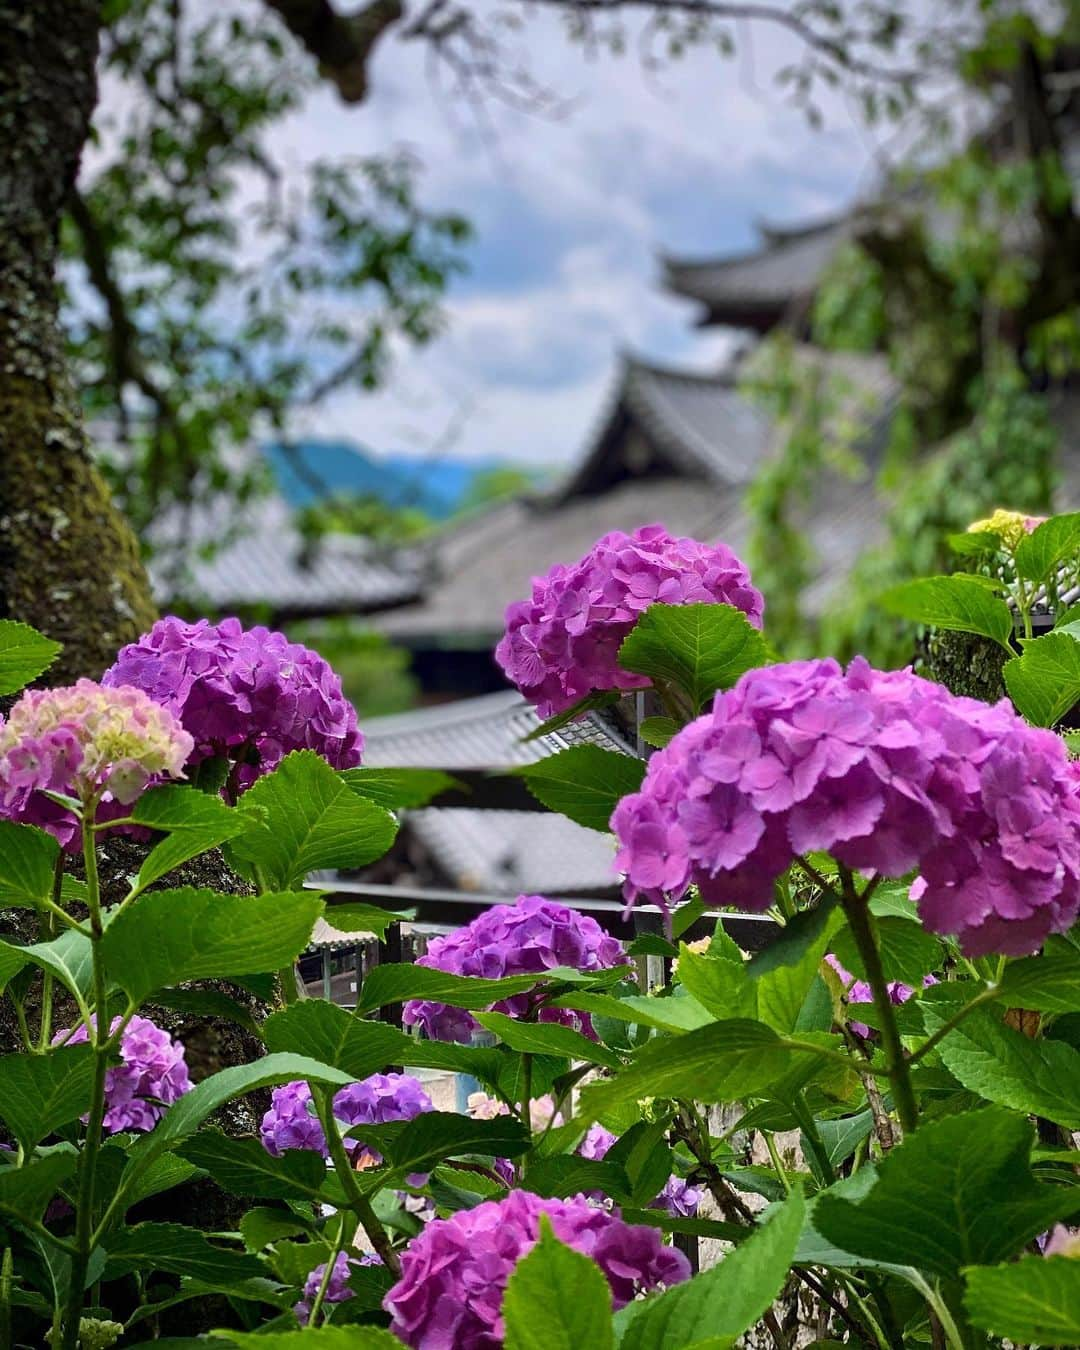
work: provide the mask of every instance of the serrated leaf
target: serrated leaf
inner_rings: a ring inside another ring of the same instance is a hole
[[[653,604],[643,613],[619,649],[618,663],[623,669],[676,686],[689,697],[695,715],[711,700],[717,691],[730,688],[743,673],[769,661],[769,649],[760,631],[752,626],[742,611],[728,604]]]
[[[766,1221],[715,1266],[691,1280],[643,1303],[632,1317],[620,1343],[620,1350],[686,1350],[742,1335],[760,1319],[783,1289],[805,1220],[805,1202],[797,1189]]]
[[[100,949],[110,975],[137,1003],[157,989],[190,980],[260,973],[290,965],[308,944],[312,928],[324,905],[313,891],[239,897],[187,887],[144,895],[118,914],[105,930]]]
[[[353,933],[375,934],[381,939],[392,924],[411,920],[414,916],[415,911],[403,913],[383,908],[374,904],[358,901],[352,901],[345,903],[336,903],[327,909],[326,920],[338,931]]]
[[[581,1119],[593,1121],[618,1106],[647,1097],[673,1097],[712,1103],[743,1099],[759,1094],[788,1069],[793,1052],[786,1050],[773,1030],[759,1022],[741,1019],[714,1022],[680,1036],[653,1038],[635,1053],[629,1065],[614,1079],[589,1085],[582,1090]]]
[[[60,1047],[47,1055],[13,1054],[0,1056],[0,1114],[18,1140],[27,1150],[58,1128],[76,1119],[88,1109],[93,1071],[93,1052],[88,1044]]]
[[[156,1270],[199,1279],[221,1288],[223,1284],[266,1275],[266,1267],[255,1256],[212,1244],[200,1230],[173,1223],[141,1223],[113,1233],[105,1242],[107,1256],[105,1275],[109,1280],[136,1271]]]
[[[1037,1182],[1031,1172],[1030,1155],[1034,1137],[1033,1125],[1021,1116],[994,1106],[926,1122],[879,1162],[875,1183],[858,1201],[840,1197],[834,1187],[820,1196],[814,1208],[815,1227],[829,1242],[854,1255],[954,1278],[963,1266],[990,1264],[1006,1259],[1058,1219],[1076,1208],[1076,1198],[1069,1191]]]
[[[588,1013],[593,1016],[608,1017],[627,1023],[653,1027],[672,1032],[685,1032],[711,1024],[717,1019],[695,998],[689,995],[662,997],[633,995],[618,998],[605,994],[582,991],[560,996],[552,1000],[550,1006],[557,1008],[569,1008]]]
[[[430,1000],[469,1010],[489,1007],[494,1002],[526,992],[546,982],[550,975],[541,973],[488,980],[475,977],[455,975],[415,964],[388,964],[376,966],[366,977],[359,992],[357,1007],[358,1013],[367,1013],[387,1005],[414,999]]]
[[[1017,1263],[992,1267],[971,1267],[965,1271],[965,1305],[971,1324],[1017,1344],[1071,1347],[1080,1346],[1080,1261],[1063,1256],[1049,1257],[1025,1255]]]
[[[222,799],[193,787],[164,785],[144,794],[132,807],[131,816],[141,825],[153,830],[167,832],[167,837],[156,844],[141,865],[132,891],[138,893],[188,860],[244,832],[249,822],[245,817],[228,807]]]
[[[221,1338],[225,1345],[235,1346],[237,1350],[407,1350],[402,1342],[388,1331],[376,1327],[360,1326],[331,1326],[297,1331],[275,1331],[246,1333],[231,1331],[213,1332],[212,1336]]]
[[[343,1070],[352,1079],[362,1079],[393,1064],[443,1069],[454,1072],[467,1073],[490,1082],[505,1057],[500,1052],[483,1048],[422,1040],[401,1031],[387,1023],[367,1021],[334,1004],[312,999],[298,1002],[272,1016],[263,1024],[263,1040],[272,1052],[302,1054],[315,1061]]]
[[[531,1143],[531,1135],[517,1119],[509,1115],[499,1115],[489,1119],[475,1119],[455,1113],[425,1112],[408,1121],[399,1121],[381,1125],[359,1125],[349,1130],[348,1134],[381,1153],[394,1174],[427,1173],[444,1160],[468,1154],[478,1154],[494,1157],[515,1157],[527,1151]],[[386,1178],[377,1172],[372,1174],[373,1185],[381,1186],[387,1184]]]
[[[1018,574],[1038,586],[1048,581],[1051,576],[1065,561],[1076,561],[1080,551],[1080,512],[1053,516],[1039,524],[1031,533],[1024,536],[1016,547],[1014,557]]]
[[[342,771],[339,776],[350,790],[390,810],[415,809],[426,805],[432,800],[453,789],[461,789],[462,785],[450,775],[440,770],[417,768],[374,768],[361,767]]]
[[[52,1153],[39,1159],[31,1159],[23,1167],[7,1166],[0,1168],[0,1214],[17,1221],[38,1221],[60,1186],[74,1174],[78,1161],[76,1153],[65,1151]]]
[[[621,1204],[628,1202],[630,1197],[630,1185],[624,1170],[617,1162],[587,1159],[574,1154],[559,1154],[531,1163],[528,1169],[527,1179],[528,1189],[536,1194],[559,1198],[596,1192]]]
[[[59,845],[52,835],[36,827],[0,819],[0,906],[34,907],[52,896],[56,861],[59,854]]]
[[[1053,632],[1023,643],[1022,654],[1005,663],[1002,670],[1005,686],[1017,711],[1035,726],[1051,727],[1080,699],[1080,641],[1065,632]]]
[[[748,974],[755,978],[785,966],[794,965],[801,961],[807,950],[820,939],[838,902],[834,895],[824,895],[813,909],[799,911],[779,929],[768,945],[753,955],[747,967]]]
[[[621,798],[640,789],[646,764],[635,757],[589,745],[579,745],[563,750],[536,763],[515,768],[512,773],[523,778],[531,794],[545,807],[566,816],[580,825],[602,832],[608,832],[611,815]]]
[[[518,1262],[508,1281],[502,1307],[506,1328],[504,1344],[507,1350],[609,1350],[614,1344],[611,1289],[599,1266],[585,1255],[564,1245],[554,1235],[549,1218],[542,1216],[539,1241],[522,1261]]]
[[[643,719],[638,728],[638,733],[642,741],[655,748],[664,748],[680,729],[679,723],[669,716],[654,716]]]
[[[45,943],[29,944],[22,947],[0,941],[0,989],[4,988],[15,973],[29,962],[51,973],[82,1003],[88,998],[92,984],[92,947],[90,939],[73,929],[66,929],[59,937]]]
[[[1012,654],[1011,639],[1014,627],[1012,613],[1004,600],[992,593],[984,578],[961,573],[948,576],[936,576],[905,582],[886,590],[880,597],[882,608],[899,617],[941,629],[965,632],[987,637],[997,642]]]
[[[240,1218],[239,1229],[247,1249],[252,1252],[259,1252],[281,1239],[297,1236],[308,1231],[309,1225],[290,1210],[265,1207],[255,1207],[246,1211]]]
[[[233,1195],[262,1199],[309,1200],[317,1196],[326,1178],[326,1167],[321,1155],[313,1151],[288,1149],[279,1157],[271,1156],[257,1139],[230,1137],[217,1130],[204,1130],[179,1143],[175,1151],[190,1163],[208,1173],[219,1186]]]
[[[521,1021],[497,1012],[476,1012],[475,1017],[481,1025],[498,1036],[502,1043],[519,1052],[555,1056],[602,1065],[615,1069],[620,1067],[621,1061],[618,1056],[599,1043],[591,1040],[572,1028],[555,1023],[534,1023]]]
[[[383,856],[394,840],[398,825],[392,813],[349,788],[342,778],[315,752],[301,751],[287,755],[271,773],[260,778],[243,796],[237,810],[249,818],[246,832],[229,842],[229,853],[258,871],[264,889],[286,890],[299,886],[310,872],[319,869],[360,868]]]
[[[1080,1052],[1063,1041],[1033,1040],[1007,1026],[988,1010],[978,1009],[971,1013],[938,1044],[938,1053],[946,1067],[963,1086],[988,1101],[1047,1118],[1070,1129],[1080,1128]],[[942,1028],[957,1005],[941,1000],[925,1000],[922,1009],[928,1034]]]
[[[1008,1006],[1062,1014],[1080,1011],[1080,954],[1056,956],[1036,956],[1010,962],[1006,967],[999,984],[999,999]]]
[[[61,644],[48,638],[27,624],[4,618],[0,623],[0,695],[16,693],[44,672],[52,663],[61,650]]]
[[[885,915],[875,921],[876,937],[886,978],[890,981],[900,981],[915,988],[921,987],[923,976],[941,967],[942,953],[940,942],[917,923],[909,919]],[[845,926],[832,938],[832,949],[844,967],[858,979],[866,979],[865,970],[850,928]]]

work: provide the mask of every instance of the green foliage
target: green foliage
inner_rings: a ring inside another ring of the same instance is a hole
[[[891,588],[881,595],[881,604],[888,611],[906,619],[936,627],[981,635],[993,639],[1012,654],[1013,619],[1007,604],[996,595],[984,578],[965,574],[917,579]]]
[[[751,625],[743,612],[727,604],[695,604],[679,605],[653,604],[645,611],[619,649],[618,662],[626,670],[650,677],[661,690],[671,687],[686,700],[691,716],[695,716],[710,702],[717,691],[730,688],[743,673],[768,661],[770,652],[760,631]]]
[[[972,1324],[1014,1342],[1066,1347],[1080,1344],[1080,1262],[1066,1257],[1045,1257],[1029,1255],[1014,1264],[992,1267],[971,1267],[965,1273],[965,1308]]]
[[[67,291],[65,313],[70,347],[91,414],[116,421],[127,443],[108,457],[114,489],[139,534],[168,508],[228,493],[242,501],[268,485],[268,470],[247,449],[266,426],[281,430],[295,411],[316,406],[337,389],[373,389],[383,378],[397,342],[425,343],[440,329],[440,303],[449,278],[459,271],[468,228],[460,214],[424,210],[415,196],[419,167],[408,152],[316,157],[301,170],[275,145],[275,132],[315,87],[315,70],[272,15],[133,1],[114,7],[103,47],[103,74],[116,95],[101,112],[99,152],[72,205],[64,236],[68,258],[86,270]],[[88,302],[84,276],[96,296]]]
[[[238,809],[247,821],[246,833],[230,842],[229,856],[258,879],[260,887],[286,890],[300,885],[309,872],[324,868],[358,868],[382,856],[392,844],[398,826],[391,813],[354,791],[313,751],[300,751],[287,755],[272,773],[263,776],[244,794]]]
[[[29,625],[9,619],[0,619],[0,695],[16,693],[44,672],[51,664],[61,650],[60,644],[47,638]]]
[[[391,810],[423,807],[433,799],[454,788],[457,784],[451,776],[439,770],[419,769],[384,769],[363,767],[341,771],[341,779],[353,791]]]
[[[1077,1206],[1069,1191],[1037,1182],[1031,1172],[1030,1153],[1035,1133],[1027,1120],[995,1106],[981,1110],[926,1123],[881,1161],[875,1181],[859,1199],[826,1192],[817,1200],[813,1215],[815,1228],[837,1247],[864,1259],[902,1265],[952,1279],[971,1264],[992,1264],[1018,1252],[1030,1240]]]
[[[621,1350],[717,1350],[731,1345],[768,1310],[785,1285],[805,1219],[805,1207],[801,1192],[797,1191],[731,1253],[697,1279],[674,1288],[656,1299],[630,1306],[628,1323],[619,1344]]]
[[[1018,711],[1029,721],[1038,726],[1053,726],[1080,700],[1080,642],[1067,632],[1053,632],[1023,643],[1021,655],[1007,662],[1003,668],[1005,686]]]
[[[563,750],[536,763],[520,767],[512,772],[524,779],[532,795],[548,809],[563,814],[581,825],[603,832],[608,831],[610,818],[620,798],[639,789],[645,770],[644,762],[636,758],[590,745],[579,745]]]
[[[54,871],[59,852],[59,845],[51,835],[35,827],[0,819],[0,906],[35,907],[51,896],[54,883]]]
[[[615,1343],[611,1317],[611,1291],[599,1267],[592,1260],[564,1245],[555,1236],[546,1216],[541,1219],[541,1236],[531,1252],[516,1266],[506,1288],[503,1304],[506,1350],[576,1350],[588,1346],[592,1350],[611,1350]]]

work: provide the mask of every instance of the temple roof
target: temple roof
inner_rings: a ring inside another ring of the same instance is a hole
[[[246,505],[234,525],[226,506],[196,508],[191,518],[167,520],[158,529],[158,542],[166,547],[151,563],[151,578],[156,599],[164,608],[181,605],[222,613],[237,609],[266,608],[278,620],[339,614],[368,614],[418,598],[424,581],[418,557],[381,555],[368,540],[353,536],[327,535],[312,549],[295,526],[291,509],[281,496],[271,494]],[[183,528],[182,568],[175,565],[176,555],[169,545]],[[216,540],[225,540],[204,557],[201,547]]]
[[[852,217],[845,216],[807,225],[788,227],[758,226],[762,237],[759,248],[738,254],[695,260],[663,256],[664,283],[671,291],[699,302],[703,306],[698,325],[717,324],[750,329],[763,334],[785,318],[800,301],[811,297],[825,268],[852,230]]]
[[[604,894],[617,888],[611,838],[555,814],[538,811],[429,807],[404,813],[403,827],[444,877],[458,889],[495,895],[540,894]],[[533,741],[522,740],[541,724],[538,716],[516,691],[511,690],[365,721],[365,765],[376,767],[432,766],[448,770],[501,769],[536,762],[571,745],[587,743],[622,752],[631,750],[619,733],[594,715]]]

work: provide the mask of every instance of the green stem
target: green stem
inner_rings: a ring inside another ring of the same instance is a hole
[[[790,1193],[791,1185],[785,1169],[776,1147],[774,1135],[771,1131],[766,1130],[762,1132],[770,1158],[778,1179],[786,1193]]]
[[[400,1275],[400,1262],[366,1195],[360,1189],[344,1146],[333,1115],[333,1094],[320,1085],[308,1083],[316,1105],[335,1172],[345,1191],[349,1205],[386,1268],[395,1276]]]
[[[923,1296],[932,1310],[937,1316],[949,1345],[955,1350],[965,1350],[964,1341],[950,1310],[942,1298],[939,1290],[915,1270],[909,1270],[904,1273],[909,1281]]]
[[[294,965],[290,964],[281,968],[278,973],[278,981],[281,989],[282,999],[286,1006],[297,1002],[300,998]]]
[[[848,868],[840,868],[841,902],[871,990],[880,1025],[880,1033],[886,1061],[886,1068],[901,1125],[906,1133],[913,1131],[918,1125],[918,1108],[902,1043],[882,964],[875,933],[873,917],[864,897],[856,892],[853,875]]]
[[[830,1186],[836,1179],[836,1173],[819,1131],[817,1123],[807,1103],[803,1091],[798,1091],[792,1099],[791,1103],[793,1114],[816,1160],[825,1184]]]
[[[309,1327],[315,1328],[318,1324],[321,1311],[330,1283],[337,1258],[344,1246],[346,1217],[343,1212],[339,1217],[337,1236],[331,1248],[324,1272],[310,1310],[308,1322]]]
[[[68,1294],[64,1317],[61,1350],[77,1350],[80,1318],[93,1239],[96,1168],[102,1141],[102,1130],[105,1111],[105,1082],[108,1060],[109,1028],[105,974],[100,955],[100,941],[103,930],[97,862],[94,844],[93,819],[97,802],[87,803],[82,822],[82,835],[90,929],[94,996],[95,1026],[88,1029],[94,1056],[94,1071],[86,1136],[80,1161],[74,1241]]]
[[[45,1052],[48,1048],[52,1030],[53,996],[54,981],[52,973],[46,969],[43,974],[38,1046],[41,1052]],[[62,850],[57,859],[54,870],[52,902],[59,909],[64,871],[64,855]],[[50,940],[56,935],[52,915],[47,913],[40,921],[45,930],[42,935],[45,941]]]
[[[0,1265],[0,1345],[13,1345],[12,1330],[11,1305],[13,1278],[13,1255],[11,1247],[5,1247]]]

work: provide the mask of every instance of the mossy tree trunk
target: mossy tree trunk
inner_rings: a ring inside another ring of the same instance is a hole
[[[92,462],[75,392],[65,362],[55,277],[62,206],[76,174],[96,98],[96,62],[101,16],[101,0],[0,0],[0,615],[28,622],[65,645],[48,678],[55,684],[98,674],[111,662],[119,645],[134,638],[154,620],[153,604],[135,540]]]

